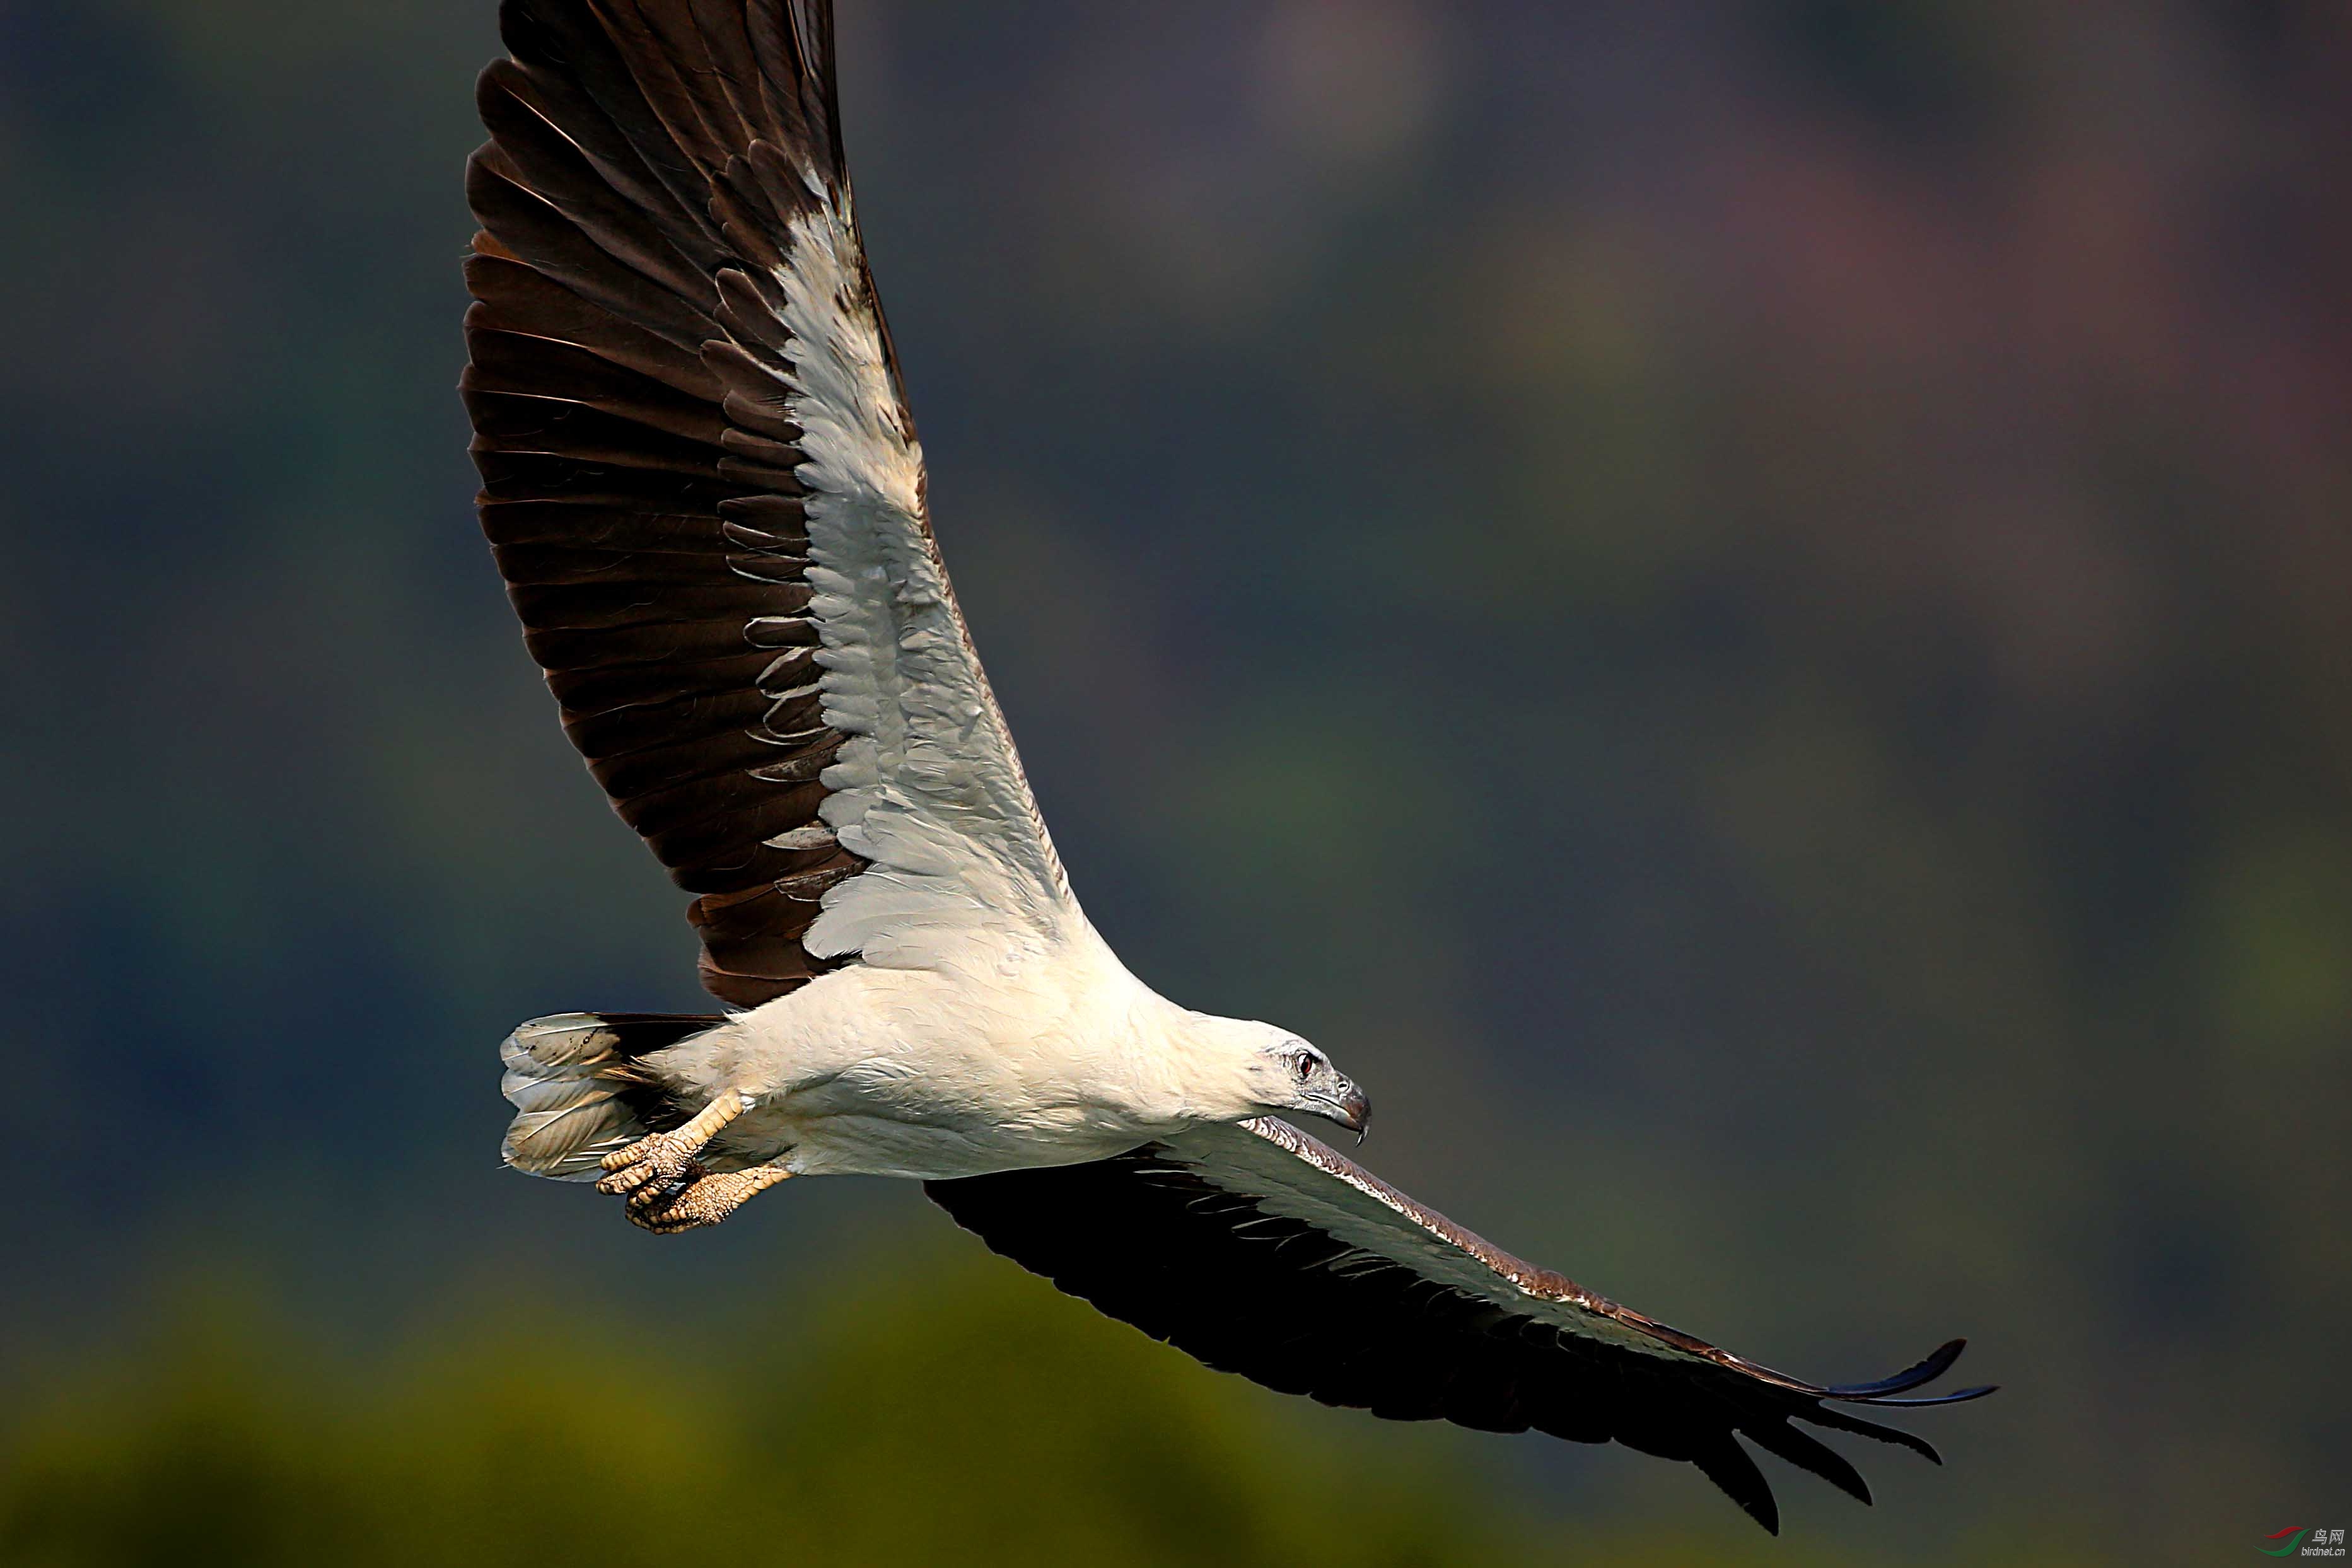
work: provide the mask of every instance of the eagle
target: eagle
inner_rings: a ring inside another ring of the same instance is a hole
[[[828,0],[503,0],[501,57],[478,82],[488,141],[470,157],[466,372],[483,528],[567,733],[614,807],[688,894],[702,982],[727,1010],[694,1016],[571,1012],[522,1023],[502,1045],[506,1163],[532,1176],[589,1183],[661,1236],[720,1223],[755,1195],[791,1178],[851,1173],[907,1177],[990,1248],[1159,1340],[1272,1388],[1390,1417],[1608,1443],[1693,1465],[1770,1531],[1779,1510],[1748,1444],[1870,1501],[1857,1469],[1808,1428],[1862,1435],[1937,1458],[1925,1439],[1860,1413],[1974,1399],[1990,1389],[1916,1396],[1954,1364],[1961,1340],[1878,1382],[1819,1385],[1743,1359],[1514,1256],[1430,1209],[1282,1118],[1318,1118],[1361,1135],[1370,1101],[1323,1050],[1281,1026],[1192,1011],[1130,975],[1076,900],[959,609],[934,538],[924,462],[859,233],[842,141]]]

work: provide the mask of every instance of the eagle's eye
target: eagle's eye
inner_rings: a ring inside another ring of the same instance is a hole
[[[1295,1076],[1301,1084],[1310,1080],[1315,1071],[1315,1063],[1311,1057],[1302,1052],[1294,1056],[1292,1064]]]

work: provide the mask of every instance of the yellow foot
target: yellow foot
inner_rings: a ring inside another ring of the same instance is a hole
[[[691,1160],[682,1177],[644,1184],[629,1194],[625,1209],[631,1222],[656,1234],[672,1234],[723,1221],[756,1194],[788,1178],[791,1173],[772,1165],[735,1172],[711,1175]]]
[[[605,1155],[601,1163],[606,1174],[595,1183],[595,1190],[610,1197],[673,1186],[703,1169],[695,1159],[708,1140],[681,1138],[677,1132],[654,1134]]]
[[[606,1175],[595,1184],[596,1190],[608,1196],[627,1195],[649,1185],[656,1186],[679,1184],[691,1169],[700,1172],[695,1160],[710,1141],[752,1103],[749,1095],[731,1089],[721,1093],[687,1123],[672,1130],[651,1134],[605,1155],[600,1163]]]

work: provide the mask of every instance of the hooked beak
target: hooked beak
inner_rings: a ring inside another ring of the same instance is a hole
[[[1317,1109],[1319,1113],[1357,1134],[1360,1144],[1368,1130],[1370,1110],[1369,1097],[1353,1082],[1342,1079],[1337,1093],[1317,1096]]]

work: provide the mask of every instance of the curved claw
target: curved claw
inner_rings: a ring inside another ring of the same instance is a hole
[[[688,1159],[676,1175],[659,1176],[646,1181],[625,1196],[625,1207],[632,1215],[654,1210],[667,1206],[710,1174],[698,1160]]]

